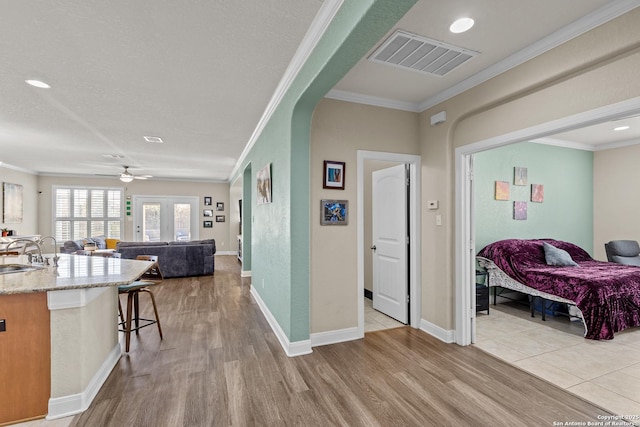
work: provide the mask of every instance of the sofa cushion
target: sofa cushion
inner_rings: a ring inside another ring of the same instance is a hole
[[[135,247],[142,246],[166,246],[169,244],[168,243],[164,241],[160,242],[139,242],[123,241],[119,241],[116,246],[118,249],[122,247],[137,246]]]

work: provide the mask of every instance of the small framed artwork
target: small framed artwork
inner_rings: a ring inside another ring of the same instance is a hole
[[[532,202],[541,203],[544,201],[544,186],[540,184],[531,184],[531,200]]]
[[[345,186],[345,162],[329,161],[324,161],[324,175],[323,188],[328,189],[337,189],[344,190]]]
[[[213,221],[209,220],[205,220],[204,222],[203,220],[203,228],[212,228],[213,226]]]
[[[207,206],[211,206],[212,204],[212,197],[208,196],[205,196],[204,199],[204,205]]]
[[[510,195],[510,191],[509,182],[505,181],[495,181],[495,200],[509,200]]]
[[[527,202],[521,201],[514,201],[514,209],[513,216],[514,220],[526,220],[527,218]]]
[[[217,202],[216,205],[216,211],[224,211],[224,202]]]
[[[514,185],[519,186],[526,186],[527,184],[527,168],[525,167],[514,167]]]
[[[3,223],[23,223],[23,185],[4,182],[3,185]]]
[[[348,200],[325,200],[324,198],[321,202],[321,206],[320,219],[321,225],[348,225]]]
[[[225,222],[225,215],[216,215],[216,222]]]
[[[257,172],[257,204],[259,205],[271,203],[272,192],[271,191],[271,164],[267,164],[267,165]]]
[[[203,209],[203,216],[206,217],[212,217],[213,215],[213,210],[209,209],[205,209],[204,211]]]

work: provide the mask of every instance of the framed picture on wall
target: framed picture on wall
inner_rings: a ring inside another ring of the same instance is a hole
[[[225,215],[216,215],[216,222],[225,222]]]
[[[224,211],[224,202],[217,202],[216,205],[216,211]]]
[[[212,228],[213,226],[213,221],[209,220],[205,220],[204,222],[203,220],[203,228]]]
[[[257,190],[257,205],[267,204],[271,203],[272,199],[271,172],[271,164],[269,163],[264,167],[257,172],[256,180]]]
[[[203,209],[203,216],[206,217],[212,217],[213,215],[213,210],[209,209],[205,209],[204,211]]]
[[[328,189],[335,189],[344,190],[345,186],[345,162],[329,161],[324,160],[324,173],[323,188]]]
[[[321,200],[321,210],[320,215],[321,225],[348,225],[348,200]]]
[[[212,204],[212,197],[210,196],[205,196],[204,199],[204,205],[207,206],[211,206]]]

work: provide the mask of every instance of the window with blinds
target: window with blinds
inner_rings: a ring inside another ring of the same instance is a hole
[[[104,236],[108,238],[120,239],[123,226],[123,189],[113,188],[53,187],[54,230],[56,240],[60,241],[81,239],[87,237],[93,237]]]

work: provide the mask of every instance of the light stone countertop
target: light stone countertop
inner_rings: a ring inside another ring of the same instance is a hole
[[[154,263],[149,261],[143,261],[97,256],[88,256],[61,254],[57,268],[50,266],[35,270],[0,275],[0,295],[4,295],[74,289],[82,289],[98,287],[115,286],[131,283],[141,276]],[[27,264],[27,256],[0,256],[0,264]],[[51,258],[54,254],[43,254],[47,258]]]

